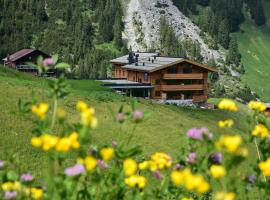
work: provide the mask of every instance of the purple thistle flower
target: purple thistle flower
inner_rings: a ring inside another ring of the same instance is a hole
[[[85,172],[85,169],[83,165],[81,164],[76,164],[75,166],[71,167],[65,169],[65,173],[67,176],[71,176],[70,177],[79,175]]]
[[[144,115],[144,113],[138,110],[135,110],[133,113],[133,119],[137,122],[141,121]]]
[[[108,169],[108,164],[106,163],[102,160],[98,160],[97,162],[97,166],[101,169],[104,170]]]
[[[4,161],[0,160],[0,169],[4,167]]]
[[[43,66],[45,66],[46,67],[54,64],[54,62],[52,58],[46,58],[43,62]]]
[[[222,154],[220,153],[213,153],[215,154],[211,154],[209,158],[209,161],[213,163],[214,164],[221,164],[222,160]]]
[[[190,164],[194,164],[196,161],[197,154],[195,152],[191,152],[188,156],[186,162]]]
[[[187,132],[187,136],[192,139],[197,140],[202,140],[203,138],[203,133],[200,129],[194,128],[192,128]]]
[[[124,113],[120,112],[122,113],[118,113],[117,112],[116,117],[117,122],[122,123],[125,121],[125,117]]]
[[[174,165],[176,166],[173,167],[173,170],[178,170],[182,168],[182,166],[178,163]]]
[[[17,195],[17,192],[15,191],[6,191],[4,195],[4,198],[7,200],[9,200],[16,199]]]
[[[154,177],[158,180],[161,180],[162,178],[161,174],[159,173],[161,172],[155,171],[152,173]]]
[[[32,181],[34,177],[29,173],[26,173],[21,175],[21,180],[27,182],[28,182]]]
[[[247,182],[251,184],[254,184],[256,181],[256,176],[255,175],[251,175],[247,177]]]

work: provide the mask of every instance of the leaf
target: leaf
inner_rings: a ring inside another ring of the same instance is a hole
[[[7,177],[9,181],[16,181],[19,177],[16,172],[12,171],[10,171],[7,173]]]
[[[56,54],[52,56],[53,62],[55,64],[56,64],[59,58],[58,54]]]
[[[61,62],[63,63],[59,63],[54,67],[57,69],[69,69],[70,67],[70,65],[66,63]]]
[[[132,100],[131,104],[132,108],[132,111],[135,111],[137,105],[137,101],[136,100]]]

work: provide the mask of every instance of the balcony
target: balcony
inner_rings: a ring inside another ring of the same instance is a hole
[[[193,84],[191,85],[161,85],[161,87],[160,87],[162,91],[195,91],[204,90],[204,85],[202,84]]]
[[[168,80],[175,80],[179,79],[186,80],[199,80],[204,79],[203,74],[201,73],[197,73],[199,74],[165,74],[163,75],[163,79]]]

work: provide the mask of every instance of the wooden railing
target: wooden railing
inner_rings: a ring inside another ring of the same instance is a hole
[[[201,96],[193,96],[193,103],[197,103],[207,101],[207,96],[203,95],[199,95]]]
[[[191,85],[161,85],[161,90],[164,91],[189,91],[190,89],[190,91],[194,90],[192,91],[202,90],[204,89],[204,85],[200,84],[193,84]]]
[[[163,79],[168,80],[174,80],[181,79],[185,80],[194,79],[199,80],[204,78],[202,73],[197,73],[199,74],[165,74],[163,75]]]

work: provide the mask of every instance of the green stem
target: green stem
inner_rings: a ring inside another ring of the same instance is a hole
[[[134,134],[137,124],[135,124],[130,135],[129,134],[128,140],[126,145],[128,146],[132,139],[134,135]]]
[[[261,161],[261,157],[260,152],[257,141],[256,137],[254,141],[256,148],[257,153],[259,160],[260,161]],[[264,183],[265,181],[266,183],[266,178],[263,172]]]
[[[58,104],[57,97],[54,97],[54,102],[53,113],[52,120],[51,129],[53,129],[54,128],[56,116]]]

